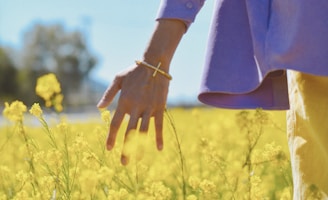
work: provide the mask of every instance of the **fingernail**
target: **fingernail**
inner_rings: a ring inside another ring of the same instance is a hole
[[[111,150],[112,149],[112,145],[107,145],[107,150]]]
[[[103,100],[100,100],[97,105],[97,107],[101,107],[104,102]]]
[[[160,145],[157,145],[158,150],[161,151],[163,148],[163,144],[158,144]]]
[[[128,163],[128,158],[125,156],[121,156],[121,162],[123,165],[127,165]]]

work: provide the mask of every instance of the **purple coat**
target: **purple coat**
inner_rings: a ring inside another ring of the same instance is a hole
[[[295,70],[318,75],[328,76],[328,0],[216,0],[215,9],[207,47],[206,61],[204,65],[204,71],[199,100],[206,104],[218,107],[229,108],[256,108],[260,107],[264,109],[289,109],[286,70]],[[194,20],[205,0],[162,0],[159,12],[158,19],[170,18],[183,20],[188,27]]]

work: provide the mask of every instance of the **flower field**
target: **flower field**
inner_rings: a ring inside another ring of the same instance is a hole
[[[267,112],[260,110],[227,110],[204,107],[190,108],[170,108],[165,112],[164,137],[164,149],[160,153],[156,149],[154,131],[151,125],[148,135],[132,133],[124,148],[124,152],[130,156],[130,163],[126,166],[120,165],[120,157],[123,146],[123,137],[127,120],[120,130],[116,145],[112,151],[105,150],[105,142],[111,117],[110,111],[99,112],[99,116],[78,122],[66,117],[64,113],[50,114],[50,108],[41,108],[38,104],[34,104],[31,108],[27,108],[22,102],[15,101],[7,104],[2,112],[6,120],[0,128],[0,200],[11,199],[41,199],[74,199],[102,199],[125,200],[143,199],[166,200],[176,199],[191,200],[232,199],[292,199],[292,182],[285,131],[285,112]],[[48,106],[61,111],[60,102],[54,100],[60,92],[57,87],[56,95],[48,94],[45,100]]]

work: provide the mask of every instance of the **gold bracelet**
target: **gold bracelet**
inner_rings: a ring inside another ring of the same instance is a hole
[[[164,71],[160,69],[161,63],[160,61],[156,67],[147,63],[148,62],[140,61],[136,60],[135,63],[138,65],[142,65],[152,69],[155,70],[152,76],[155,77],[157,73],[158,72],[170,80],[172,80],[172,76]]]

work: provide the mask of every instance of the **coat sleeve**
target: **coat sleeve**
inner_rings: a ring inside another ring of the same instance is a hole
[[[157,20],[164,19],[175,19],[182,20],[186,25],[186,27],[189,27],[191,23],[195,20],[196,16],[204,4],[205,0],[161,0],[161,2],[157,16]]]

